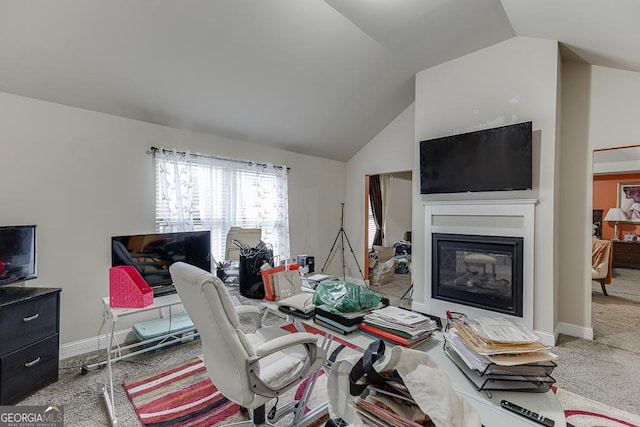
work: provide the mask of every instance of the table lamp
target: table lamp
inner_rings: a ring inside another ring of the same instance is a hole
[[[626,214],[622,209],[618,208],[611,208],[607,213],[604,219],[605,221],[614,222],[614,236],[613,240],[618,241],[618,222],[623,221],[629,220]]]

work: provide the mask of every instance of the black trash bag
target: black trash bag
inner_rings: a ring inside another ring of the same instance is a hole
[[[240,248],[238,281],[240,294],[248,298],[257,299],[264,299],[265,295],[265,291],[261,273],[261,268],[265,263],[271,266],[273,262],[273,250],[267,246],[263,241],[259,242],[257,246],[253,248],[247,246],[238,241],[233,242]]]

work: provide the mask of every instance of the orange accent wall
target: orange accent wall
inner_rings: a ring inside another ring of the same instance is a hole
[[[617,207],[618,193],[618,183],[640,183],[640,173],[634,174],[624,174],[596,175],[593,179],[593,209],[602,209],[604,217],[609,209]],[[633,224],[619,224],[618,227],[619,238],[622,239],[625,234],[630,232],[637,235],[640,234],[640,226]],[[603,220],[602,229],[602,238],[606,240],[613,239],[614,227],[614,223]]]

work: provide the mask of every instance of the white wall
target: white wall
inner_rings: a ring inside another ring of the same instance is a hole
[[[155,186],[152,158],[147,152],[152,145],[210,154],[290,165],[289,188],[290,229],[292,255],[303,253],[313,254],[318,258],[329,250],[333,239],[332,232],[340,227],[340,202],[344,200],[345,163],[292,153],[261,145],[179,130],[81,109],[0,93],[0,205],[0,225],[33,223],[39,225],[39,278],[26,284],[41,287],[61,287],[61,344],[96,336],[102,319],[101,298],[108,295],[108,269],[110,265],[110,239],[112,235],[154,232]]]
[[[366,250],[364,237],[365,199],[365,175],[413,170],[414,132],[414,105],[412,104],[397,117],[363,148],[347,162],[346,181],[345,229],[355,253],[360,268],[364,268],[364,257]],[[347,249],[346,261],[347,275],[352,278],[361,280],[360,273],[355,265],[355,262]],[[415,222],[415,212],[412,212],[413,221]]]
[[[592,201],[592,168],[593,150],[640,144],[640,91],[640,73],[570,62],[563,62],[563,115],[561,169],[561,241],[560,304],[559,320],[565,324],[566,332],[581,336],[589,336],[591,325],[591,280],[590,276]]]
[[[541,298],[546,302],[537,305],[535,315],[546,330],[552,330],[557,319],[562,333],[589,338],[591,334],[591,282],[590,277],[592,186],[592,150],[640,144],[640,98],[634,95],[640,92],[640,73],[570,62],[558,63],[555,42],[520,38],[508,41],[443,65],[439,72],[440,78],[433,81],[426,91],[420,82],[416,95],[420,111],[413,106],[402,114],[347,163],[347,203],[347,229],[356,249],[363,248],[364,175],[414,168],[413,235],[419,236],[418,230],[423,230],[422,197],[418,196],[419,164],[407,165],[408,158],[417,157],[418,149],[410,141],[426,140],[427,134],[413,136],[412,126],[415,120],[416,132],[430,122],[429,136],[441,136],[482,126],[498,125],[501,116],[508,121],[512,112],[523,120],[533,120],[539,144],[537,156],[538,167],[535,176],[541,202],[536,210],[538,234],[536,238],[536,282],[538,287],[548,287],[536,292],[536,303]],[[413,259],[418,262],[423,253],[414,236]],[[422,111],[422,101],[433,103],[433,112]],[[416,286],[413,299],[422,300],[422,289]],[[438,70],[427,70],[417,76],[421,80]],[[441,108],[449,108],[446,113],[438,113]],[[560,144],[555,133],[560,129]],[[414,268],[414,275],[422,268]]]
[[[556,322],[554,314],[557,302],[554,298],[555,277],[554,226],[556,179],[556,113],[558,77],[558,47],[555,41],[517,37],[418,73],[416,77],[415,126],[415,141],[532,120],[534,132],[534,192],[491,194],[477,195],[482,198],[515,197],[530,198],[534,193],[539,200],[535,213],[534,329],[547,334],[553,334]],[[413,275],[415,284],[424,284],[424,223],[415,219],[419,215],[414,216],[413,245]],[[414,179],[414,212],[425,200],[418,193],[418,179]],[[414,175],[419,173],[419,145],[415,144]],[[424,293],[421,286],[415,286],[414,299],[421,302]],[[421,209],[420,216],[424,222],[424,213]]]
[[[546,271],[536,275],[536,282],[545,281],[556,283],[554,287],[543,293],[544,298],[557,302],[537,308],[536,317],[546,319],[547,328],[552,327],[551,320],[555,317],[560,324],[560,333],[591,338],[591,283],[590,276],[592,188],[592,150],[640,144],[639,97],[633,95],[640,92],[640,73],[570,62],[554,63],[552,52],[546,52],[540,69],[533,67],[520,84],[523,90],[516,88],[513,92],[528,93],[530,98],[539,88],[551,109],[536,108],[536,117],[531,116],[536,130],[552,128],[545,136],[553,132],[553,116],[556,115],[556,130],[561,129],[560,143],[545,139],[546,150],[537,153],[540,170],[535,172],[538,186],[545,185],[536,214],[553,199],[556,206],[537,216],[538,232],[545,236],[541,239],[537,237],[536,265]],[[409,137],[418,142],[422,136],[413,137],[410,126],[424,118],[426,113],[415,111],[414,118],[407,109],[347,163],[347,197],[363,203],[364,175],[408,168],[401,162],[409,157],[406,151]],[[503,74],[497,72],[484,98],[471,89],[466,93],[447,87],[444,94],[433,102],[455,98],[460,100],[459,110],[449,112],[454,123],[447,125],[451,130],[444,129],[434,132],[434,136],[447,135],[465,126],[455,123],[459,116],[486,115],[487,105],[493,104],[492,98],[505,99],[499,87],[494,94],[491,88],[502,85]],[[419,191],[419,166],[416,162],[414,171],[413,234],[418,236],[417,227],[423,230],[422,197],[416,197]],[[360,235],[356,247],[363,247],[361,228],[363,204],[357,203],[348,222],[355,224],[348,230]],[[498,64],[512,60],[527,68],[527,63],[507,48],[497,60]],[[553,69],[561,74],[559,91],[553,96]],[[464,64],[454,61],[448,67],[476,69],[477,64]],[[413,261],[419,263],[416,251],[423,252],[413,237]],[[463,80],[457,74],[449,78],[442,76],[454,85]],[[390,146],[402,152],[402,156],[389,157]],[[413,299],[421,301],[423,291],[416,286]],[[503,112],[499,108],[492,107],[488,110],[497,116]],[[548,178],[556,173],[559,177],[554,184],[548,183]],[[550,248],[549,253],[540,256],[541,245]],[[494,73],[485,66],[477,70],[478,73]],[[519,104],[508,104],[511,109],[522,108]],[[427,91],[427,99],[434,96],[434,91]],[[426,97],[417,93],[417,100],[421,101]],[[554,185],[556,189],[554,197],[549,196]],[[547,78],[538,79],[535,73],[540,73]],[[532,61],[539,62],[540,58],[532,55]],[[527,48],[522,46],[525,56],[529,56]],[[539,41],[544,46],[555,42]],[[502,44],[487,49],[502,49]],[[549,215],[556,217],[550,225]],[[477,57],[478,62],[490,61]],[[482,50],[470,56],[482,55]],[[416,272],[422,270],[414,268],[414,281]],[[538,135],[540,145],[543,135]]]

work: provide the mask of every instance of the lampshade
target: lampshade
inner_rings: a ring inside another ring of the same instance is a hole
[[[607,213],[604,219],[606,221],[624,221],[629,219],[627,215],[622,209],[618,208],[611,208]]]

